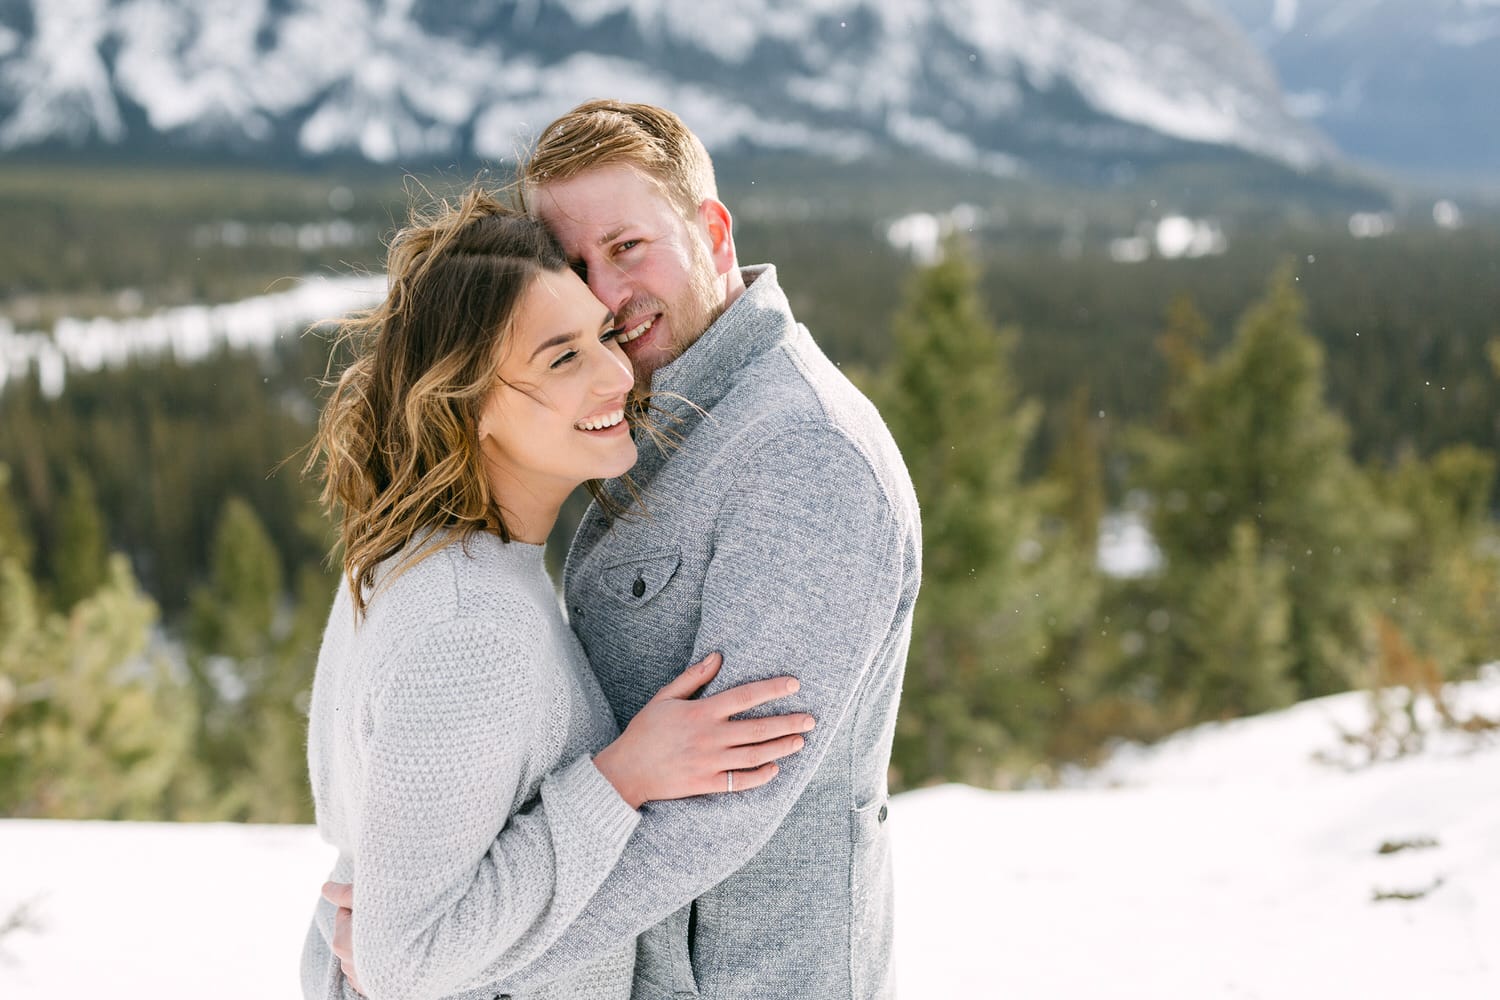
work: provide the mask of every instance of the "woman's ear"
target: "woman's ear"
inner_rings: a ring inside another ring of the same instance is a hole
[[[487,441],[491,440],[494,436],[498,420],[502,419],[499,402],[499,384],[497,384],[481,402],[475,429],[475,440],[482,453],[485,449]]]
[[[700,204],[698,210],[699,223],[703,228],[710,256],[717,274],[722,275],[738,267],[732,232],[732,218],[726,206],[716,199],[706,198]]]

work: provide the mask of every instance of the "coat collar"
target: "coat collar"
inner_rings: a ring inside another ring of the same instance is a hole
[[[750,363],[792,338],[799,331],[787,299],[778,282],[775,265],[765,264],[741,268],[746,289],[728,308],[679,358],[654,372],[652,386],[654,419],[659,427],[680,439],[685,438],[726,395]],[[629,476],[639,484],[647,484],[674,449],[669,445],[663,447],[647,432],[636,433],[639,457]]]

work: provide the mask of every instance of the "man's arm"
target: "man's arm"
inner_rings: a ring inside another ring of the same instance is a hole
[[[739,466],[715,524],[713,555],[704,585],[696,650],[723,650],[725,665],[709,691],[788,672],[801,680],[799,693],[776,704],[776,712],[806,711],[818,719],[803,751],[783,760],[777,779],[746,793],[649,803],[620,861],[582,912],[544,955],[504,982],[510,986],[548,982],[601,955],[673,913],[743,866],[766,844],[807,787],[856,698],[867,670],[887,639],[900,597],[901,529],[869,465],[848,439],[824,424],[806,424],[766,440]]]

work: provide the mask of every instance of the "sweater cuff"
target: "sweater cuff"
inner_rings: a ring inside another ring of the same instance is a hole
[[[595,835],[604,849],[618,854],[640,821],[640,813],[625,802],[613,785],[598,769],[591,756],[586,754],[550,776],[543,782],[542,795],[550,810],[562,809]]]

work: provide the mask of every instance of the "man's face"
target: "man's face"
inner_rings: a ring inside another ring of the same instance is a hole
[[[657,185],[632,166],[614,165],[595,168],[568,180],[551,183],[539,189],[535,201],[539,216],[560,240],[575,268],[583,275],[592,293],[617,315],[616,324],[625,331],[617,338],[633,365],[638,386],[648,388],[652,373],[680,356],[725,309],[725,286],[708,251],[706,230],[700,219],[690,225]]]

